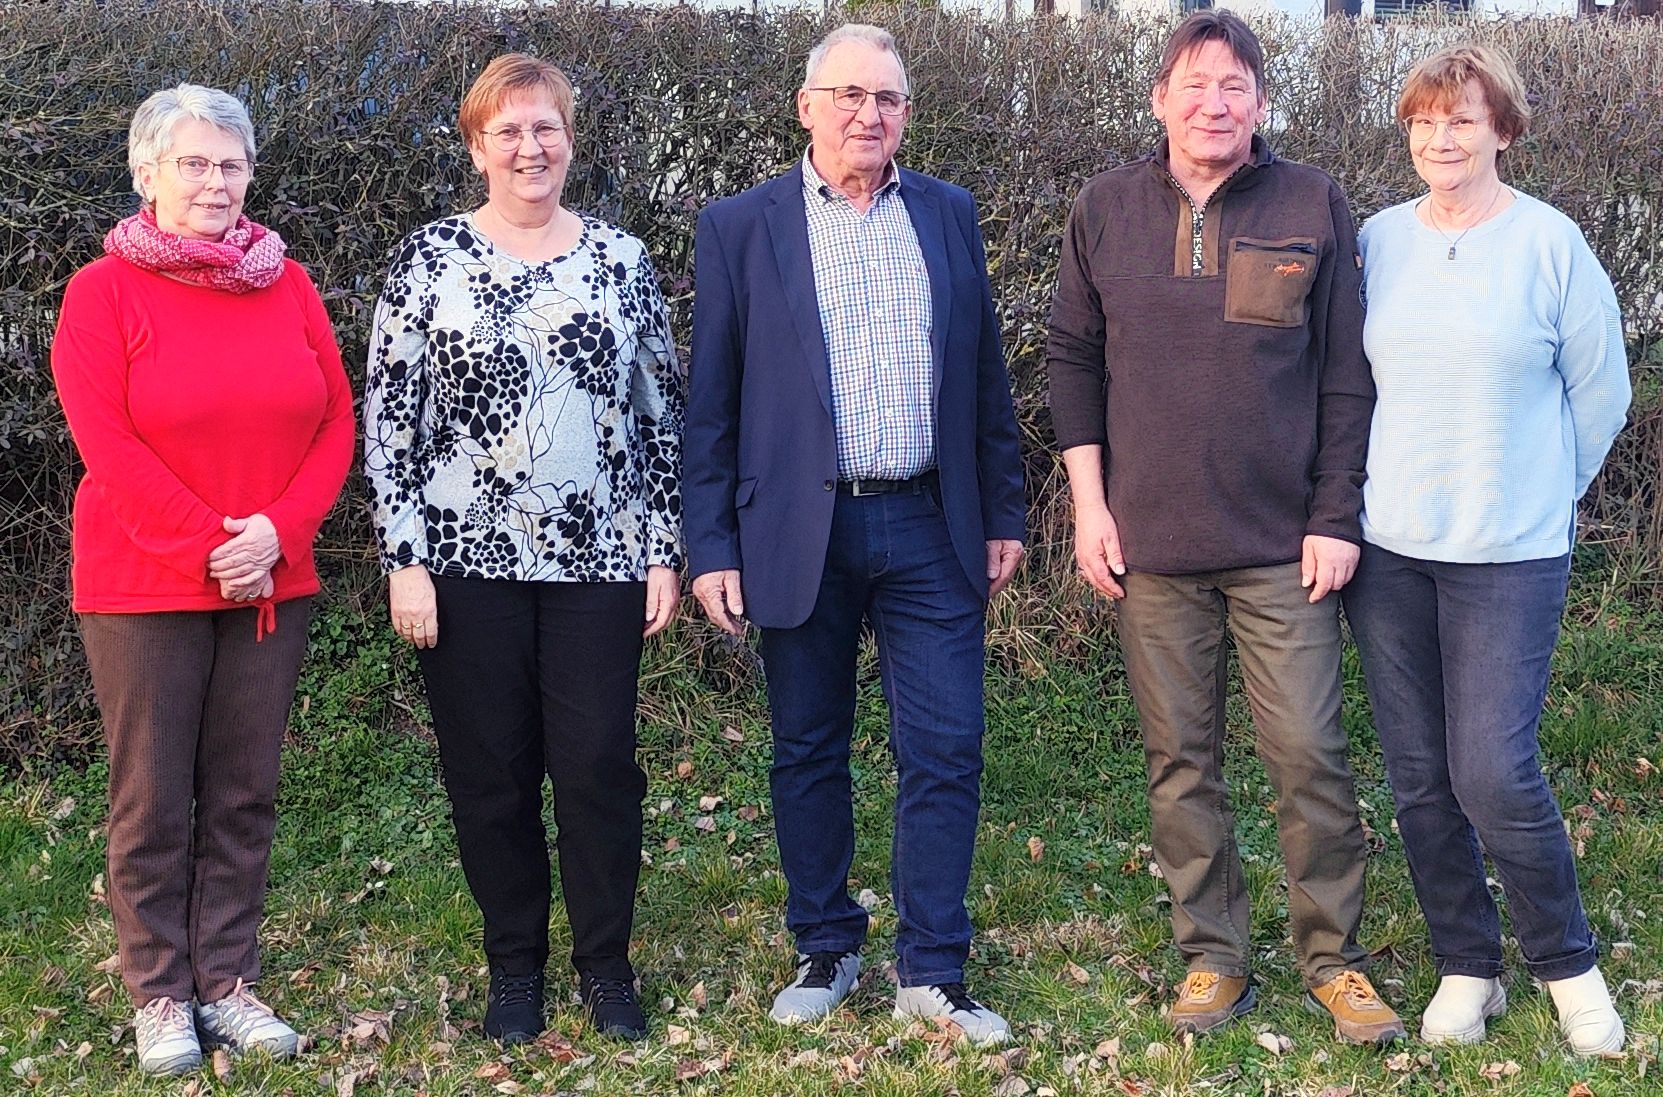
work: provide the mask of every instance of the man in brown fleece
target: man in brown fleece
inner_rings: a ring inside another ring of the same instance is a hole
[[[1381,1044],[1403,1036],[1403,1025],[1362,974],[1368,956],[1356,940],[1363,905],[1365,848],[1341,724],[1339,589],[1350,577],[1359,556],[1361,487],[1374,393],[1364,353],[1355,230],[1344,195],[1325,172],[1277,158],[1254,131],[1265,115],[1262,46],[1237,15],[1209,9],[1184,20],[1166,45],[1151,100],[1168,138],[1151,156],[1097,175],[1083,186],[1066,227],[1048,354],[1054,428],[1069,474],[1075,515],[1077,560],[1087,581],[1118,604],[1119,635],[1145,738],[1154,853],[1172,892],[1175,942],[1188,960],[1188,975],[1168,1015],[1177,1032],[1206,1032],[1254,1008],[1248,902],[1222,766],[1228,619],[1257,729],[1257,748],[1276,791],[1290,922],[1309,1005],[1332,1016],[1341,1040]]]

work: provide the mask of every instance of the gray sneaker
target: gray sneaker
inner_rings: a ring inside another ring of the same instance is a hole
[[[214,1002],[198,1005],[196,1013],[196,1026],[205,1044],[229,1047],[236,1054],[260,1049],[279,1059],[292,1058],[298,1051],[299,1035],[293,1028],[283,1021],[239,979],[232,993]]]
[[[789,1025],[818,1020],[827,1016],[857,988],[861,960],[856,952],[819,951],[808,954],[798,954],[797,977],[776,996],[769,1016],[778,1023]]]
[[[162,997],[153,1000],[137,1011],[133,1023],[140,1067],[146,1073],[153,1075],[178,1075],[201,1067],[202,1057],[200,1044],[192,1021],[191,1008],[188,1002]]]
[[[1002,1017],[978,1003],[970,996],[961,982],[900,988],[897,993],[895,1015],[898,1019],[919,1018],[946,1018],[962,1030],[962,1039],[976,1046],[987,1046],[1005,1042],[1010,1036],[1009,1024]]]

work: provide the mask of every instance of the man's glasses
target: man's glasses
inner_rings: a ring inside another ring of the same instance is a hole
[[[834,103],[839,109],[850,112],[859,112],[870,95],[875,99],[878,112],[886,116],[898,116],[904,113],[911,98],[907,93],[887,90],[872,92],[858,85],[829,87],[804,87],[810,91],[827,91],[832,93]]]
[[[515,151],[521,146],[523,138],[527,132],[531,134],[538,145],[544,149],[553,148],[558,144],[565,129],[564,125],[558,122],[546,120],[537,123],[528,130],[517,125],[508,125],[494,131],[483,131],[485,136],[489,137],[499,150],[507,152]]]
[[[183,179],[190,181],[200,181],[208,178],[214,168],[219,167],[225,184],[232,185],[248,182],[252,175],[254,164],[250,159],[232,159],[217,161],[198,156],[165,157],[157,162],[172,162]]]

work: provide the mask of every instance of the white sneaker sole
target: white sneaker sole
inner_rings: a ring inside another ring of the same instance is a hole
[[[859,988],[858,979],[845,994],[828,1003],[824,1008],[816,1008],[805,1010],[800,1007],[793,1007],[782,1011],[777,1002],[769,1011],[770,1019],[783,1026],[791,1026],[814,1023],[825,1019],[837,1011]]]
[[[158,1076],[175,1076],[193,1071],[201,1067],[203,1059],[201,1053],[187,1051],[170,1057],[148,1062],[140,1061],[141,1070],[147,1075]]]
[[[959,1025],[961,1031],[957,1042],[980,1048],[1001,1045],[1010,1039],[1009,1029],[998,1031],[978,1037],[973,1037],[963,1026]],[[897,1007],[892,1014],[895,1019],[901,1021],[933,1021],[939,1017],[950,1021],[951,1018],[941,1014],[918,1014],[906,1012]]]
[[[231,1040],[218,1037],[204,1029],[199,1028],[198,1033],[200,1041],[204,1048],[222,1048],[228,1051],[234,1056],[262,1052],[277,1060],[293,1059],[298,1054],[299,1033],[250,1042],[247,1047],[239,1047]]]
[[[1483,1006],[1476,1024],[1466,1029],[1439,1031],[1428,1028],[1424,1018],[1420,1030],[1420,1039],[1426,1044],[1477,1044],[1483,1042],[1487,1035],[1487,1021],[1505,1014],[1507,1004],[1505,989],[1498,985]]]

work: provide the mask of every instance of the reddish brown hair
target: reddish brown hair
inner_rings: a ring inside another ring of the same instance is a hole
[[[558,67],[522,53],[509,53],[494,58],[470,86],[459,109],[458,123],[464,142],[473,145],[488,122],[510,99],[542,90],[552,100],[568,134],[573,134],[574,93],[570,81]]]
[[[1481,89],[1492,127],[1501,136],[1511,142],[1523,136],[1528,129],[1531,113],[1522,79],[1510,54],[1500,47],[1468,43],[1441,50],[1417,64],[1407,77],[1396,107],[1396,119],[1401,123],[1429,108],[1448,110],[1459,100],[1469,81],[1476,81]]]

